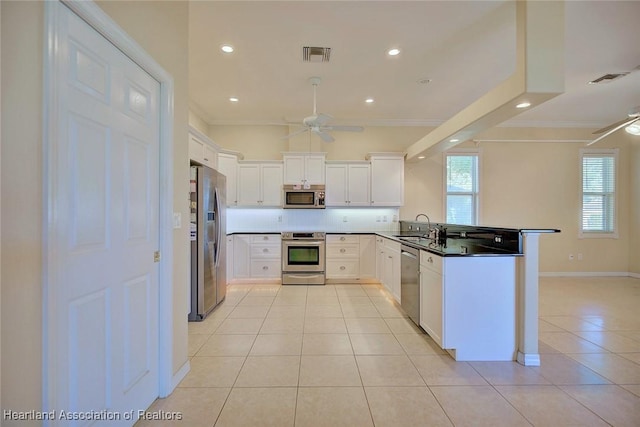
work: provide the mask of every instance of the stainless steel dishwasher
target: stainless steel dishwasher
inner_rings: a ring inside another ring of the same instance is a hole
[[[420,320],[420,296],[419,263],[419,250],[402,244],[401,249],[401,305],[403,309],[415,324],[419,326]]]

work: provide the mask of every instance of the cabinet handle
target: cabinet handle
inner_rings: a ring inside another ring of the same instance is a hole
[[[268,240],[268,236],[263,236],[263,240]]]
[[[347,251],[343,248],[341,249],[340,250],[341,253],[345,253]]]
[[[340,270],[344,270],[347,268],[344,266],[340,266]]]
[[[269,250],[265,248],[264,250],[263,248],[263,253],[268,253],[269,251]]]
[[[433,261],[432,257],[429,257],[427,261],[430,263],[433,263]]]
[[[267,266],[263,266],[263,270],[267,270],[270,268]]]
[[[339,238],[341,239],[339,240],[344,241],[345,239],[345,237],[343,236]]]

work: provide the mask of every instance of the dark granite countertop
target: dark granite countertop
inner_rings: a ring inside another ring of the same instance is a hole
[[[394,240],[400,243],[417,249],[426,251],[443,257],[458,256],[466,257],[473,256],[524,256],[519,252],[508,250],[504,250],[497,248],[479,244],[475,244],[468,239],[456,238],[447,238],[446,245],[439,244],[432,239],[420,238],[414,234],[402,233],[398,232],[394,233],[386,232],[376,232],[376,234],[386,238]]]

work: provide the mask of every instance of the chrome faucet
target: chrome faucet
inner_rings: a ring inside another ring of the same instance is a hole
[[[422,216],[426,217],[428,225],[427,230],[427,234],[426,232],[425,237],[430,238],[431,232],[431,227],[430,218],[425,214],[421,213],[417,215],[416,214],[415,221],[417,222],[419,217]]]

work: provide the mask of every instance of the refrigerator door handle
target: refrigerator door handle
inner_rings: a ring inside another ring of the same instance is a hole
[[[220,213],[221,209],[220,200],[217,186],[214,191],[215,207],[214,206],[215,212],[215,249],[216,247],[215,254],[215,264],[216,268],[219,264],[219,261],[221,249],[221,238],[220,234],[221,230],[221,223],[220,225],[221,217]]]

